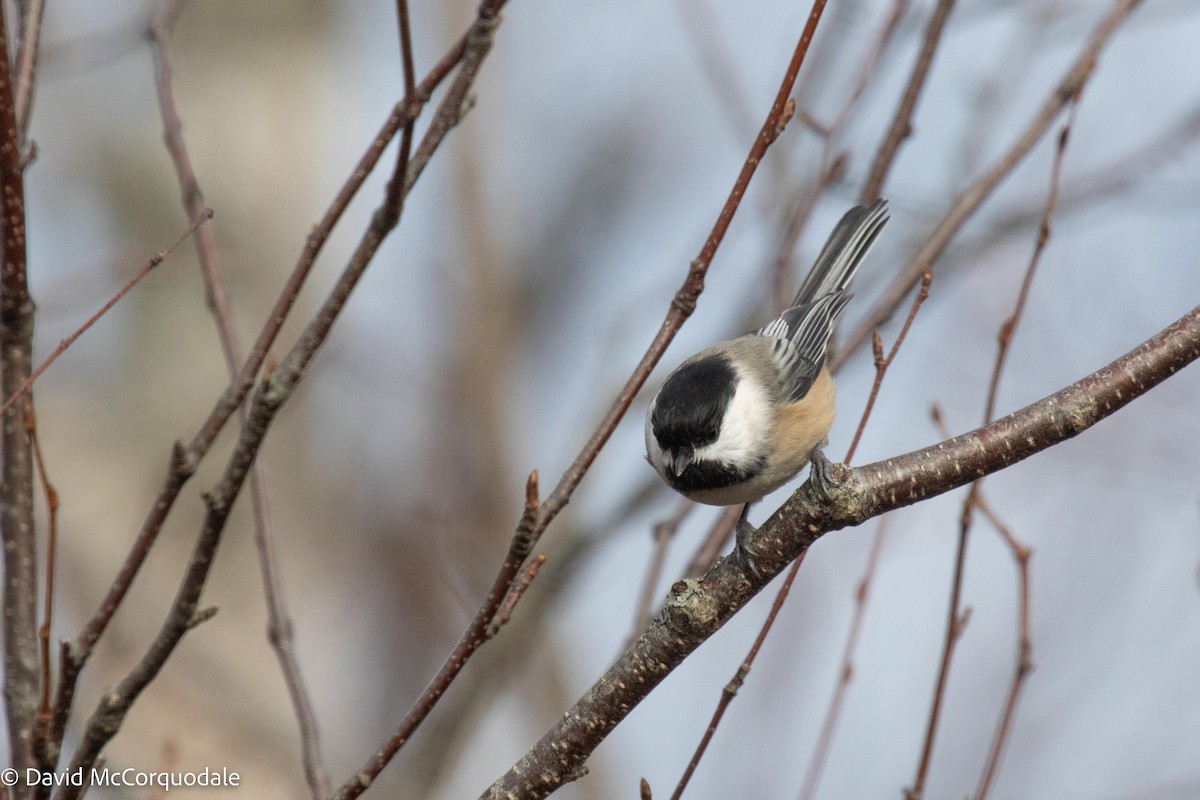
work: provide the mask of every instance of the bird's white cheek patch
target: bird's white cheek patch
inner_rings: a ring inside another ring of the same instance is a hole
[[[645,435],[646,455],[647,459],[656,470],[662,472],[664,462],[662,449],[658,442],[654,433],[651,419],[655,408],[654,404],[652,403],[646,415],[645,428]]]
[[[762,454],[764,440],[772,426],[774,413],[761,387],[754,381],[743,376],[739,380],[716,441],[695,451],[693,461],[706,460],[737,465],[744,465],[755,460]]]

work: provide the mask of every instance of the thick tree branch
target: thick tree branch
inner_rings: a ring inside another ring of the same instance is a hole
[[[33,463],[21,405],[13,405],[0,417],[0,458],[3,464],[0,479],[0,529],[4,552],[3,596],[4,608],[4,693],[7,716],[11,767],[22,773],[33,765],[32,731],[37,711],[39,674],[36,610],[37,587],[35,541],[33,522]],[[0,231],[3,241],[0,257],[0,396],[7,397],[15,392],[30,375],[35,307],[28,290],[22,145],[15,113],[14,88],[8,49],[7,10],[0,8]],[[31,795],[30,786],[14,786],[13,798]]]
[[[759,529],[749,550],[755,554],[751,571],[737,559],[723,559],[701,579],[677,582],[657,619],[528,753],[480,797],[490,800],[505,798],[541,798],[584,773],[586,759],[611,730],[677,666],[711,636],[775,576],[825,533],[859,524],[875,516],[941,494],[1002,469],[1075,436],[1134,400],[1200,356],[1200,310],[1199,306],[1154,337],[1111,364],[1048,397],[981,428],[918,451],[854,469],[838,465],[833,468],[836,485],[826,498],[808,481]]]

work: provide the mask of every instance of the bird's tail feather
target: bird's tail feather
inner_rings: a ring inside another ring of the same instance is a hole
[[[889,218],[886,199],[879,199],[868,206],[856,206],[845,213],[830,235],[792,303],[793,307],[808,303],[833,292],[845,289]]]

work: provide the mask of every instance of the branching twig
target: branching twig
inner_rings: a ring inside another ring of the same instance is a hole
[[[416,96],[405,98],[396,105],[322,218],[309,235],[296,264],[236,379],[231,382],[189,444],[178,443],[173,447],[166,477],[149,513],[122,566],[97,610],[74,641],[62,643],[61,652],[61,669],[51,730],[48,735],[52,746],[51,755],[56,761],[74,694],[76,679],[140,569],[179,493],[234,411],[242,404],[316,260],[336,225],[393,138],[410,117],[419,113],[434,91],[462,59],[468,46],[465,33],[431,69],[419,86]]]
[[[808,766],[799,797],[805,800],[814,796],[833,741],[833,737],[853,673],[853,659],[866,610],[870,586],[873,580],[886,530],[884,518],[874,536],[864,572],[856,591],[855,608],[845,642],[839,675],[822,723],[819,736]],[[909,332],[917,314],[928,296],[932,273],[926,269],[921,285],[903,325],[886,357],[883,353],[882,342],[877,332],[872,335],[876,375],[857,428],[844,460],[847,465],[851,463],[875,404],[884,378]]]
[[[907,800],[921,800],[931,758],[954,649],[961,631],[959,604],[964,576],[966,549],[975,509],[978,505],[982,482],[981,478],[972,483],[962,509],[945,640],[925,738],[913,786],[906,791]],[[1013,312],[1001,325],[996,356],[985,402],[984,424],[991,422],[994,417],[1000,381],[1013,335],[1024,311],[1034,275],[1049,237],[1049,221],[1057,200],[1063,160],[1071,126],[1077,113],[1079,92],[1072,99],[1068,120],[1060,134],[1051,173],[1050,187],[1033,254],[1025,273]],[[1010,696],[1013,704],[1004,711],[980,785],[980,790],[986,792],[1003,749],[1023,680],[1028,671],[1022,667],[1028,663],[1028,653],[1022,651],[1028,644],[1027,640],[1018,642],[1018,670]],[[1023,575],[1027,559],[1017,555],[1018,563]]]
[[[860,202],[867,205],[881,195],[883,186],[901,144],[912,132],[912,117],[918,100],[925,85],[950,12],[956,0],[938,0],[927,25],[918,56],[892,121],[874,159],[867,179],[860,195]]]
[[[799,796],[800,800],[809,800],[814,797],[830,751],[844,701],[854,674],[854,659],[865,616],[872,583],[881,555],[890,517],[885,515],[881,517],[872,539],[866,565],[856,588],[854,610],[844,645],[837,683],[832,695],[804,778]]]
[[[531,558],[511,585],[503,602],[496,612],[492,620],[487,627],[484,634],[486,639],[491,639],[498,633],[500,628],[508,623],[515,608],[547,560],[547,556],[543,553]]]
[[[580,776],[590,753],[674,668],[711,636],[775,576],[822,535],[955,489],[981,476],[999,471],[1080,433],[1115,412],[1200,357],[1200,310],[1199,306],[1129,353],[1055,394],[984,427],[924,449],[855,469],[833,466],[835,486],[825,498],[808,481],[752,536],[752,570],[735,558],[721,561],[700,580],[679,581],[659,617],[532,749],[481,796],[490,800],[516,796],[532,800],[544,797],[563,784]]]
[[[1032,646],[1030,630],[1029,563],[1031,551],[1018,540],[982,498],[980,480],[972,486],[971,500],[988,518],[1009,546],[1017,565],[1020,589],[1018,605],[1018,638],[1014,674],[1007,697],[980,780],[974,800],[986,800],[1009,738],[1016,709],[1026,679],[1032,668]],[[1033,278],[1050,237],[1050,221],[1058,201],[1065,150],[1078,112],[1080,97],[1076,94],[1067,121],[1061,131],[1051,172],[1050,186],[1033,253],[1024,277],[1014,312],[1003,324],[999,338],[997,357],[987,404],[987,414],[993,414],[1000,377],[1015,330],[1023,314]]]
[[[770,610],[755,640],[742,663],[722,691],[721,696],[703,736],[669,800],[680,800],[726,711],[743,684],[788,595],[804,558],[803,552],[793,563],[774,600]]]
[[[302,761],[312,800],[323,800],[329,793],[329,782],[320,751],[318,729],[311,701],[295,655],[293,625],[285,601],[271,517],[266,471],[262,460],[256,460],[251,470],[250,487],[254,516],[255,540],[265,591],[268,614],[268,638],[275,653],[297,718],[301,741]],[[174,26],[180,12],[177,0],[163,0],[151,24],[156,66],[156,82],[164,130],[164,140],[177,174],[185,210],[189,215],[207,204],[193,168],[175,101],[170,55]],[[236,379],[243,362],[241,347],[233,321],[212,225],[196,231],[196,244],[205,286],[207,304],[214,318],[230,378]],[[244,425],[249,411],[243,404],[238,410]]]
[[[995,513],[979,493],[975,499],[975,505],[996,529],[1009,546],[1017,565],[1019,584],[1017,657],[1013,677],[995,733],[987,761],[982,772],[974,800],[986,800],[1010,735],[1016,710],[1026,679],[1033,668],[1030,611],[1030,584],[1029,565],[1031,550],[1018,541],[1011,531]]]
[[[1122,23],[1143,0],[1116,0],[1112,8],[1096,27],[1065,76],[1057,84],[1046,101],[1006,153],[984,174],[967,187],[958,197],[922,247],[893,281],[877,304],[846,338],[831,364],[835,369],[884,322],[917,282],[926,267],[934,264],[965,222],[975,213],[996,187],[1020,162],[1049,129],[1053,122],[1090,75],[1100,52]]]
[[[35,381],[77,340],[122,299],[144,278],[169,256],[200,227],[214,215],[211,209],[202,209],[185,232],[164,249],[155,254],[139,272],[135,275],[102,306],[78,328],[60,342],[53,352],[42,362],[0,406],[0,414],[5,413],[29,391]]]
[[[132,703],[161,669],[185,633],[205,616],[197,604],[233,503],[241,489],[273,419],[294,390],[314,355],[321,347],[352,292],[385,239],[398,222],[400,209],[390,202],[390,191],[373,218],[333,289],[276,370],[258,388],[246,423],[219,483],[206,497],[207,514],[179,591],[156,639],[135,669],[106,694],[90,718],[71,763],[71,770],[88,770],[119,727]],[[458,75],[440,104],[437,115],[427,132],[408,170],[406,194],[445,137],[461,117],[462,104],[490,47],[501,1],[484,4],[469,36]],[[185,451],[178,445],[171,475],[185,477]],[[62,786],[56,795],[59,800],[76,800],[81,787]]]

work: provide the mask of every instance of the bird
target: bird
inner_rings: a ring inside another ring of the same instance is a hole
[[[711,346],[685,360],[669,374],[649,404],[645,422],[646,459],[669,486],[692,501],[712,505],[744,505],[737,527],[738,552],[745,555],[747,539],[754,529],[747,521],[750,506],[792,479],[811,461],[815,478],[827,481],[827,462],[821,452],[834,421],[836,390],[825,362],[830,340],[841,314],[852,295],[845,290],[890,217],[886,199],[880,199],[869,205],[850,208],[837,223],[789,307],[777,318],[757,330]]]

